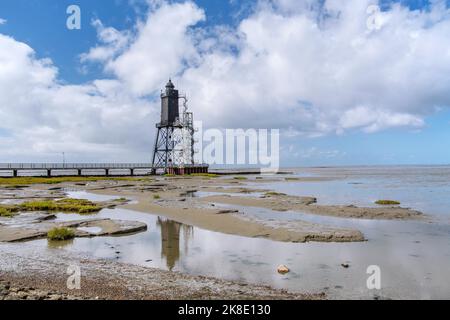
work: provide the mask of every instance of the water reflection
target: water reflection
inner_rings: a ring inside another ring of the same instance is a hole
[[[355,243],[286,243],[257,238],[247,238],[213,232],[185,225],[154,215],[121,209],[103,209],[96,218],[107,218],[142,221],[148,225],[148,231],[133,235],[118,237],[77,238],[57,247],[115,261],[180,272],[272,286],[278,288],[304,292],[326,292],[330,298],[370,298],[376,295],[386,298],[442,298],[450,296],[450,289],[447,279],[450,268],[450,226],[417,222],[365,221],[351,221],[341,220],[361,230],[371,240],[367,242]],[[368,290],[366,286],[367,275],[366,270],[368,266],[376,264],[382,269],[382,290],[375,292]],[[46,240],[38,240],[29,245],[35,245],[37,250],[51,250],[56,246]],[[287,264],[292,272],[281,277],[276,271],[278,264]],[[296,220],[293,213],[285,213],[279,220]],[[264,212],[255,212],[252,213],[263,218]],[[351,268],[342,268],[341,263],[348,263]]]
[[[70,239],[68,240],[61,241],[47,240],[47,244],[49,248],[57,249],[61,249],[74,244],[74,239]]]
[[[251,208],[242,211],[249,216],[266,221],[273,220],[284,223],[301,220],[339,227],[355,228],[362,231],[369,241],[358,243],[307,243],[303,244],[278,242],[257,238],[247,238],[213,232],[185,225],[149,214],[120,209],[104,209],[95,217],[141,221],[148,225],[148,231],[131,236],[84,239],[75,239],[63,249],[91,254],[96,257],[116,260],[122,262],[186,273],[261,284],[294,291],[320,292],[325,291],[330,298],[370,298],[374,295],[385,298],[404,299],[449,298],[450,292],[448,281],[450,266],[450,230],[449,217],[450,167],[442,172],[434,168],[416,173],[390,170],[388,177],[383,170],[366,168],[359,170],[324,173],[346,176],[335,181],[313,182],[308,183],[294,182],[255,184],[257,188],[265,188],[291,194],[317,196],[320,203],[370,205],[377,199],[390,198],[401,201],[404,206],[425,211],[431,215],[432,221],[377,221],[316,216],[293,212],[273,212],[265,209]],[[374,292],[366,287],[368,265],[378,265],[382,270],[382,290]],[[287,264],[292,272],[281,277],[276,271],[278,264]],[[33,242],[37,250],[49,248],[46,240]],[[58,219],[68,219],[69,215],[58,215]],[[350,268],[342,268],[343,263],[349,264]],[[193,195],[202,197],[202,192]]]
[[[161,257],[165,259],[167,267],[171,272],[180,258],[180,231],[183,235],[184,251],[187,255],[188,251],[188,244],[189,240],[193,235],[193,227],[189,226],[170,220],[158,216],[157,220],[157,224],[161,230]]]

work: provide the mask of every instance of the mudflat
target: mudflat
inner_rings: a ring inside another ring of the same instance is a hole
[[[166,217],[174,221],[212,231],[248,237],[257,237],[286,242],[352,242],[365,241],[365,237],[359,230],[333,227],[301,220],[278,224],[254,218],[245,212],[261,207],[275,213],[287,211],[347,218],[404,220],[411,219],[424,219],[421,212],[397,206],[362,208],[355,206],[319,206],[315,197],[290,196],[259,187],[265,182],[290,182],[294,180],[276,177],[260,177],[251,180],[245,177],[188,176],[184,177],[144,177],[136,178],[71,180],[62,178],[57,181],[40,179],[35,183],[29,178],[26,183],[14,184],[8,183],[6,179],[0,179],[0,208],[4,214],[0,219],[0,299],[203,299],[321,299],[326,298],[321,292],[311,294],[295,293],[258,286],[199,276],[193,276],[82,256],[62,250],[35,251],[24,243],[8,244],[2,242],[26,241],[45,237],[47,231],[55,225],[71,228],[98,229],[95,234],[78,229],[75,236],[82,237],[120,235],[125,236],[129,233],[140,232],[146,229],[146,225],[135,221],[95,219],[95,212],[87,216],[81,215],[79,220],[65,222],[55,221],[55,212],[43,210],[22,212],[20,208],[30,208],[30,200],[39,208],[39,202],[57,202],[67,198],[69,190],[84,191],[91,194],[113,196],[116,200],[94,201],[90,205],[96,208],[113,208],[118,207]],[[75,292],[68,291],[66,285],[68,264],[80,265],[84,271],[83,290]],[[309,178],[304,181],[310,181],[315,179]],[[303,179],[296,179],[299,184]]]
[[[317,205],[314,197],[291,196],[264,189],[254,188],[255,184],[266,181],[290,181],[273,177],[262,177],[256,180],[252,180],[253,186],[250,188],[246,177],[229,178],[204,176],[137,178],[126,180],[97,180],[84,183],[76,182],[60,182],[56,188],[54,184],[34,184],[16,187],[10,186],[1,193],[0,200],[26,201],[26,199],[34,199],[65,198],[64,190],[81,190],[96,194],[116,196],[134,200],[107,204],[112,207],[119,205],[124,208],[164,216],[178,222],[213,231],[249,237],[261,237],[277,241],[296,242],[318,241],[323,242],[346,242],[365,241],[364,235],[358,230],[334,227],[300,220],[286,224],[275,224],[247,217],[245,208],[257,207],[269,209],[275,212],[289,211],[346,218],[379,219],[419,219],[423,216],[421,212],[397,206],[365,208],[353,206],[327,206]],[[9,239],[5,238],[8,233],[7,228],[0,222],[1,234],[0,241],[12,240],[9,232]],[[19,240],[24,237],[22,228],[15,228]],[[105,203],[97,205],[105,207]],[[222,205],[228,205],[225,210]]]
[[[222,280],[210,277],[196,276],[120,263],[114,261],[93,259],[61,250],[55,250],[47,251],[43,254],[30,248],[25,248],[19,244],[0,244],[0,299],[61,300],[68,299],[72,300],[77,299],[150,300],[175,300],[182,299],[193,300],[197,299],[201,300],[222,299],[227,300],[250,299],[298,299],[305,300],[326,298],[323,293],[309,294],[291,293],[284,290],[278,290],[265,286],[259,286]],[[82,270],[82,280],[79,290],[68,290],[67,285],[67,267],[76,265]]]

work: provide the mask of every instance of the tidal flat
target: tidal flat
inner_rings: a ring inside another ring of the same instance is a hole
[[[101,207],[101,211],[83,217],[75,212],[42,211],[34,212],[19,212],[14,217],[0,217],[0,250],[3,258],[0,278],[4,281],[30,281],[38,290],[45,289],[38,284],[51,277],[62,280],[65,276],[64,267],[44,268],[31,279],[13,267],[19,259],[25,265],[33,263],[31,252],[50,265],[61,256],[104,266],[105,270],[116,270],[140,268],[156,281],[161,272],[173,273],[174,287],[165,286],[159,297],[145,289],[127,294],[117,294],[115,298],[145,297],[152,300],[161,297],[177,298],[239,298],[334,299],[347,298],[356,299],[448,297],[450,290],[442,281],[448,268],[448,224],[446,213],[436,216],[432,206],[420,206],[410,202],[402,192],[392,192],[392,182],[385,177],[373,185],[374,174],[362,174],[356,169],[346,171],[326,169],[301,169],[292,174],[269,176],[246,175],[244,180],[232,176],[144,177],[132,179],[91,179],[72,181],[63,179],[53,184],[17,181],[12,185],[0,179],[0,207],[18,205],[31,201],[73,199],[83,199]],[[366,287],[367,267],[376,264],[383,270],[383,289],[374,291]],[[56,225],[75,229],[75,238],[67,241],[52,241],[45,238],[46,232]],[[426,259],[437,254],[423,247],[431,242],[437,248],[442,249],[439,260],[440,267],[426,265]],[[104,282],[98,281],[96,291],[79,291],[79,296],[90,299],[97,297],[107,299],[114,297],[98,294]],[[197,291],[183,290],[183,277],[188,277],[202,288]],[[376,200],[387,199],[383,191],[402,205],[377,205]],[[283,275],[276,273],[279,264],[288,265],[290,272]],[[237,285],[245,289],[240,295],[228,290]],[[63,294],[71,294],[55,279],[55,285]],[[29,231],[41,233],[35,237],[22,237]],[[96,283],[86,275],[92,290]],[[441,187],[431,186],[436,193]],[[211,285],[212,279],[221,285]],[[349,193],[344,200],[341,193]]]

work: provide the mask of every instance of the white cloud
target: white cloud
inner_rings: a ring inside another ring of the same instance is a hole
[[[379,110],[374,110],[361,106],[346,111],[340,118],[340,122],[339,124],[342,129],[361,128],[367,132],[374,132],[393,127],[421,127],[424,125],[424,121],[420,117],[412,115]]]
[[[439,108],[450,104],[450,45],[447,40],[450,29],[450,17],[443,1],[435,1],[430,12],[412,11],[399,5],[380,13],[377,21],[381,21],[381,30],[368,30],[368,6],[377,2],[372,0],[326,1],[321,5],[316,1],[273,0],[260,1],[253,14],[241,21],[237,28],[219,27],[213,29],[191,28],[204,19],[204,13],[191,2],[171,5],[161,2],[147,20],[141,24],[132,44],[123,54],[106,62],[106,67],[137,94],[150,94],[157,91],[168,76],[178,75],[176,82],[190,95],[191,105],[200,117],[212,126],[233,127],[271,127],[288,128],[293,132],[314,136],[337,133],[356,128],[368,132],[394,127],[422,127],[425,117]]]
[[[126,47],[130,39],[130,33],[126,31],[121,32],[111,27],[106,28],[99,19],[97,19],[92,21],[92,26],[96,28],[99,41],[103,44],[92,48],[91,48],[89,52],[81,55],[81,62],[104,62],[115,57],[118,53]]]
[[[3,25],[7,23],[7,20],[2,18],[0,18],[0,25]]]
[[[50,60],[35,58],[32,47],[0,34],[0,118],[0,142],[3,158],[25,153],[29,150],[47,157],[59,152],[72,150],[81,157],[89,152],[98,159],[136,158],[151,153],[153,125],[158,117],[158,99],[149,102],[142,97],[156,94],[171,75],[178,87],[189,95],[191,106],[198,120],[203,120],[207,126],[285,128],[288,136],[297,135],[316,136],[358,130],[368,133],[398,127],[418,129],[423,126],[425,117],[450,105],[450,14],[443,0],[434,1],[430,11],[416,11],[397,5],[380,14],[381,29],[370,31],[367,26],[367,6],[378,2],[371,0],[329,0],[320,5],[311,0],[261,0],[251,15],[243,19],[235,28],[228,26],[205,27],[198,24],[207,18],[203,10],[191,2],[169,4],[160,0],[152,2],[146,19],[137,21],[134,29],[121,31],[104,25],[98,20],[93,21],[100,42],[80,58],[88,67],[91,62],[100,63],[112,79],[95,81],[80,85],[63,85],[58,80],[57,69]]]
[[[264,7],[240,24],[238,31],[242,34],[239,54],[235,56],[218,51],[203,55],[203,63],[197,68],[187,69],[180,80],[189,88],[195,103],[205,115],[213,118],[216,124],[245,126],[250,125],[289,127],[314,134],[340,132],[351,127],[359,127],[368,132],[396,126],[422,126],[423,117],[433,112],[437,106],[449,106],[450,68],[450,45],[447,39],[450,29],[450,20],[445,10],[436,18],[434,13],[419,13],[397,6],[383,14],[389,22],[379,31],[369,33],[366,24],[367,16],[365,10],[371,1],[329,1],[325,3],[331,17],[319,24],[317,18],[308,10],[301,10],[297,13],[284,14],[276,9]],[[364,116],[364,125],[346,126],[349,118]],[[367,110],[363,116],[359,110],[362,104]]]
[[[162,3],[155,12],[151,14],[146,22],[138,25],[138,32],[136,38],[127,51],[114,60],[110,60],[106,66],[108,70],[114,73],[117,77],[125,82],[131,92],[142,95],[152,93],[159,90],[161,86],[170,76],[175,75],[191,65],[197,56],[197,52],[193,42],[192,36],[188,28],[205,19],[204,12],[191,2],[171,4]]]
[[[1,150],[0,161],[30,161],[30,157],[47,161],[59,161],[61,152],[67,152],[69,160],[75,161],[83,159],[88,160],[106,161],[111,158],[126,161],[131,157],[139,157],[141,151],[150,144],[152,131],[148,124],[156,119],[156,114],[150,112],[156,110],[156,105],[152,105],[146,101],[129,94],[117,80],[99,80],[81,85],[63,85],[57,81],[57,70],[49,59],[37,59],[30,46],[0,34],[0,107],[1,131],[8,133],[0,137]]]
[[[284,151],[291,154],[292,158],[297,159],[306,160],[304,159],[317,161],[320,160],[327,160],[331,159],[344,158],[347,153],[339,150],[328,150],[320,149],[316,147],[312,147],[304,149],[300,149],[296,146],[291,144],[286,148],[282,149],[282,153]]]

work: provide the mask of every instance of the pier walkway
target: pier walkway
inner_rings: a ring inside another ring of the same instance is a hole
[[[158,168],[153,168],[150,163],[19,163],[1,164],[0,162],[0,173],[13,177],[24,176],[45,176],[49,177],[66,176],[125,176],[144,175],[155,174]],[[193,165],[184,167],[186,171],[195,172],[198,170],[207,171],[208,167],[207,165]]]

